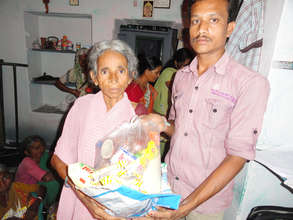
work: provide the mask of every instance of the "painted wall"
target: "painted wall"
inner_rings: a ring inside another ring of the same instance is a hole
[[[293,128],[293,117],[292,117],[290,104],[287,100],[292,100],[293,94],[292,87],[293,89],[293,81],[292,70],[276,68],[273,61],[293,61],[293,32],[290,31],[292,24],[293,16],[292,12],[293,8],[293,2],[289,0],[282,1],[278,4],[274,4],[274,0],[268,0],[268,6],[272,6],[267,11],[271,13],[267,15],[268,31],[264,42],[271,50],[263,53],[263,57],[268,57],[272,60],[266,66],[264,63],[263,68],[268,68],[268,78],[270,82],[271,92],[263,126],[263,130],[258,141],[260,149],[273,148],[283,146],[291,146],[292,148],[293,142],[292,134],[291,132]],[[269,27],[273,26],[273,30]]]
[[[91,14],[93,19],[92,29],[92,36],[93,42],[113,38],[114,19],[143,19],[142,14],[142,7],[143,1],[139,0],[79,0],[79,6],[69,6],[69,0],[51,0],[49,4],[49,12]],[[27,58],[25,42],[25,31],[23,17],[24,19],[24,11],[45,11],[42,1],[30,0],[0,0],[0,58],[7,62],[28,63]],[[29,85],[29,77],[26,68],[19,68],[17,76],[18,90],[20,139],[30,134],[39,134],[45,137],[48,143],[52,143],[61,116],[38,114],[31,112]],[[15,135],[14,105],[12,68],[4,68],[3,87],[5,95],[4,96],[6,133],[9,139],[14,139]],[[171,0],[171,5],[170,9],[154,9],[152,18],[148,18],[145,20],[161,20],[181,23],[181,14],[180,9],[182,0]]]
[[[292,70],[274,68],[273,62],[277,60],[280,61],[293,61],[293,42],[292,44],[293,32],[291,30],[293,17],[292,13],[293,7],[293,2],[290,0],[280,0],[277,4],[275,0],[266,0],[264,31],[264,41],[262,55],[261,72],[268,77],[271,89],[267,110],[265,114],[262,132],[258,140],[257,149],[262,151],[257,152],[256,160],[258,160],[258,154],[269,150],[287,153],[284,149],[289,149],[292,153],[293,140],[292,136],[293,120],[291,109],[292,105],[288,100],[292,100],[293,96],[293,81]],[[236,178],[234,190],[234,198],[231,206],[225,213],[225,220],[239,220],[246,219],[251,209],[256,206],[269,205],[291,207],[293,203],[292,193],[282,186],[280,180],[267,169],[254,161],[251,161],[241,172]],[[283,160],[277,160],[282,168],[284,163],[288,162]],[[285,167],[289,166],[293,167],[291,160]],[[275,165],[275,161],[269,161]],[[273,166],[269,168],[275,170]]]

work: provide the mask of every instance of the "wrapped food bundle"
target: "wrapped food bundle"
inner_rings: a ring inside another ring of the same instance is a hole
[[[90,167],[85,164],[79,163],[68,165],[68,172],[69,176],[77,187],[86,194],[94,198],[103,205],[108,208],[107,212],[113,216],[128,217],[142,216],[157,206],[168,207],[166,208],[177,209],[180,201],[180,196],[171,193],[170,187],[167,182],[165,165],[162,173],[160,160],[159,139],[160,138],[158,130],[150,123],[141,123],[140,118],[129,123],[122,124],[119,128],[103,139],[98,141],[96,145],[96,160],[95,167]]]

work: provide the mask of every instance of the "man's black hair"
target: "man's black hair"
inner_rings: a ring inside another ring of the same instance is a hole
[[[228,23],[234,21],[235,21],[239,11],[242,4],[243,0],[225,0],[228,1]],[[188,0],[189,2],[189,17],[191,13],[191,7],[195,2],[200,1],[204,1],[202,0]]]

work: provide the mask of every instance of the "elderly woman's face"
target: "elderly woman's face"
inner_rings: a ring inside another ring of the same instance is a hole
[[[131,80],[129,76],[128,69],[128,63],[126,58],[121,54],[115,51],[107,50],[98,58],[97,63],[98,67],[96,76],[94,77],[92,76],[93,80],[100,88],[104,96],[105,101],[107,106],[111,108],[117,102],[123,98],[124,92]],[[110,107],[107,103],[111,103]]]

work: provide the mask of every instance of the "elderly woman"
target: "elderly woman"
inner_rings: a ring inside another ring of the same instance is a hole
[[[75,56],[74,67],[62,76],[56,81],[55,86],[59,89],[64,92],[70,93],[76,97],[82,96],[87,94],[88,82],[88,53],[88,49],[86,48],[82,48],[77,51]],[[70,87],[66,86],[66,83],[71,83],[75,84],[75,88],[74,89]]]
[[[51,160],[51,164],[57,171],[61,178],[65,179],[67,175],[67,168],[68,164],[79,162],[94,166],[95,160],[95,146],[98,141],[122,123],[129,121],[135,114],[134,107],[128,99],[125,90],[136,74],[137,60],[131,48],[121,41],[117,40],[103,41],[95,44],[92,48],[89,55],[90,69],[90,75],[94,83],[102,90],[96,94],[91,94],[78,98],[69,112],[65,122],[62,134],[57,143],[54,154]],[[80,192],[74,189],[74,187],[68,188],[64,186],[62,191],[57,214],[57,219],[62,220],[87,220],[94,219],[92,215],[96,218],[103,219],[118,219],[107,215],[103,208],[93,211],[93,206],[88,198]],[[100,204],[93,204],[98,207]]]

